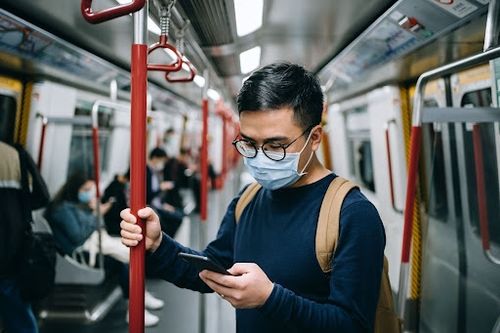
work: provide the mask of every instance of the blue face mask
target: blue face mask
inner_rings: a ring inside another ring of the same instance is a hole
[[[312,158],[314,152],[312,152],[307,162],[302,171],[298,172],[298,166],[301,154],[307,145],[311,134],[309,136],[304,146],[300,152],[294,153],[287,153],[284,159],[280,161],[275,161],[270,159],[259,150],[255,158],[244,158],[244,162],[250,174],[265,188],[270,190],[274,190],[286,187],[294,183],[300,179],[300,177],[306,174],[304,171]]]
[[[79,192],[78,194],[78,198],[80,202],[84,204],[88,204],[91,200],[93,196],[93,195],[92,191],[85,191],[83,192]]]

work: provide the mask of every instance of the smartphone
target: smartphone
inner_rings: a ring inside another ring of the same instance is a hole
[[[224,267],[217,263],[207,257],[192,254],[182,253],[178,253],[178,256],[189,262],[195,266],[200,272],[205,269],[222,274],[231,275]]]

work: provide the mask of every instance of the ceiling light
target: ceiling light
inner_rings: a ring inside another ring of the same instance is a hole
[[[157,24],[153,21],[151,17],[148,17],[147,23],[147,27],[149,31],[157,35],[159,35],[161,34],[161,30]]]
[[[255,31],[262,26],[263,16],[263,0],[234,0],[236,22],[236,26],[237,34],[240,37],[246,35]]]
[[[205,79],[201,76],[200,75],[196,75],[194,79],[195,84],[199,86],[200,88],[204,87],[205,83]]]
[[[218,100],[220,97],[219,93],[216,90],[212,89],[208,89],[207,93],[208,97],[212,99],[213,100]]]
[[[262,47],[258,46],[241,53],[239,57],[240,59],[240,69],[242,74],[245,74],[250,72],[257,68],[260,64],[261,48]]]

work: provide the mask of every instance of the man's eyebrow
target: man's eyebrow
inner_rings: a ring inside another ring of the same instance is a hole
[[[289,139],[289,138],[285,136],[274,136],[276,137],[265,138],[264,141],[265,142],[282,141],[290,140]],[[257,142],[254,139],[240,132],[241,137],[247,140],[253,142]]]

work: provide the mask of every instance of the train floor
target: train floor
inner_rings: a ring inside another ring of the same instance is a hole
[[[147,280],[146,287],[157,298],[164,300],[165,305],[162,309],[150,312],[161,318],[157,326],[145,328],[145,332],[150,333],[230,333],[235,332],[235,311],[230,305],[215,294],[202,295],[193,291],[179,288],[167,282],[160,280]],[[209,196],[209,215],[206,223],[200,223],[199,214],[191,215],[189,219],[184,221],[176,237],[179,242],[195,249],[203,248],[208,241],[214,239],[227,204],[228,199],[224,200],[224,193],[213,192]],[[40,322],[40,333],[128,333],[128,325],[126,321],[128,303],[122,296],[106,316],[97,323],[89,324],[61,322]]]

